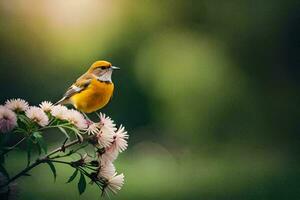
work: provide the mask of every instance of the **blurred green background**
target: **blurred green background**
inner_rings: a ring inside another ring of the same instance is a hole
[[[181,0],[51,0],[47,1],[31,0],[0,0],[0,105],[8,98],[22,97],[35,106],[44,100],[57,101],[67,87],[95,61],[104,59],[123,69],[113,75],[116,88],[113,100],[103,111],[117,122],[125,125],[130,135],[129,149],[116,160],[117,171],[125,173],[126,181],[122,191],[110,199],[206,199],[300,199],[300,162],[299,157],[300,131],[299,127],[300,41],[300,1],[267,1],[255,0],[251,1]],[[58,179],[55,184],[48,166],[40,166],[32,172],[33,176],[19,179],[17,195],[19,199],[99,199],[100,193],[96,186],[88,187],[86,193],[79,197],[76,183],[67,185],[65,181],[73,172],[69,169],[58,165]],[[22,151],[12,153],[9,159],[11,174],[24,166],[26,155]],[[61,135],[54,132],[47,137],[54,146]]]

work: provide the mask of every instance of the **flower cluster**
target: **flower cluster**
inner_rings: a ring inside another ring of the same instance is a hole
[[[118,175],[114,166],[113,163],[117,158],[119,154],[127,149],[128,145],[127,141],[129,137],[127,133],[122,125],[118,128],[116,128],[116,125],[112,119],[104,114],[100,113],[98,122],[94,122],[90,121],[89,125],[86,131],[88,134],[92,136],[90,141],[98,150],[97,152],[99,161],[99,165],[97,177],[98,179],[103,181],[102,190],[103,194],[107,194],[109,190],[114,193],[121,189],[121,188],[124,183],[124,175],[120,174]]]
[[[2,106],[0,106],[0,132],[1,132],[5,133],[10,131],[14,129],[17,125],[17,118],[15,113],[6,107]]]
[[[43,130],[51,128],[57,128],[67,136],[67,140],[70,138],[68,134],[75,133],[77,137],[78,141],[72,143],[81,146],[76,149],[82,149],[86,146],[83,144],[92,145],[95,151],[95,156],[89,162],[86,154],[79,160],[70,163],[71,166],[81,173],[81,179],[86,176],[98,185],[102,191],[103,196],[110,192],[115,193],[122,188],[124,181],[124,175],[117,173],[113,163],[117,159],[118,155],[127,149],[129,136],[121,124],[118,128],[114,121],[109,117],[102,113],[97,114],[98,118],[96,122],[92,121],[85,115],[74,109],[69,109],[65,106],[61,105],[54,105],[50,102],[46,101],[42,102],[39,106],[30,106],[29,103],[21,99],[13,99],[6,101],[5,105],[0,105],[0,133],[15,132],[24,133],[24,139],[38,145],[39,151],[47,152],[43,139]],[[47,156],[43,158],[48,163],[57,161],[54,159],[69,156],[74,153],[81,154],[71,149],[66,155],[56,155],[52,157]],[[58,149],[57,154],[61,151],[65,153],[65,142],[62,147]],[[86,181],[80,181],[82,185]],[[70,179],[74,179],[76,174]]]
[[[12,100],[7,100],[4,106],[0,106],[0,132],[4,133],[12,131],[13,129],[17,127],[17,115],[25,114],[25,116],[35,123],[41,127],[45,127],[45,126],[49,125],[51,117],[61,120],[67,121],[74,126],[80,130],[86,130],[87,126],[88,126],[88,122],[82,114],[76,110],[72,109],[68,109],[67,107],[60,105],[53,105],[51,102],[45,101],[40,104],[39,107],[33,106],[29,106],[28,102],[22,99],[10,99]]]

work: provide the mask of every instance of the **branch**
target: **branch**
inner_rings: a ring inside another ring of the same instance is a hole
[[[9,184],[20,177],[25,175],[32,169],[42,163],[44,163],[48,161],[50,156],[54,154],[64,150],[66,148],[68,148],[81,142],[81,140],[79,139],[76,140],[71,142],[58,148],[57,148],[48,154],[43,157],[38,159],[32,164],[27,167],[10,179],[3,185],[0,185],[0,189],[1,188],[8,185]]]
[[[15,148],[20,144],[27,138],[25,137],[23,138],[14,145],[10,147],[6,147],[8,148],[6,149],[1,153],[0,157],[1,157],[5,155]]]

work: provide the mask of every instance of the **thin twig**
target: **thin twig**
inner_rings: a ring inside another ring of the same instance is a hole
[[[50,126],[47,126],[39,129],[39,131],[46,130],[47,129],[56,128],[68,125],[71,125],[71,123],[66,123],[62,124]]]
[[[2,152],[0,156],[2,157],[3,156],[15,148],[25,140],[26,140],[26,137],[23,138],[14,145],[10,147],[9,147]]]
[[[48,160],[55,163],[60,163],[70,165],[72,166],[72,163],[70,162],[63,161],[50,159]]]
[[[32,164],[28,166],[20,172],[13,177],[8,180],[4,185],[0,185],[0,189],[1,188],[7,185],[20,177],[25,175],[26,174],[32,169],[42,163],[49,161],[50,156],[63,150],[63,148],[68,148],[81,142],[78,138],[77,140],[71,142],[67,144],[62,147],[57,148],[48,154],[43,157],[38,159]]]

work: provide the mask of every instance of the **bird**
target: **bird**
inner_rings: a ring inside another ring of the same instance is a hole
[[[86,73],[85,73],[76,80],[76,82],[71,85],[60,100],[53,105],[58,105],[71,104],[78,110],[84,113],[91,113],[96,111],[102,108],[108,104],[111,99],[113,95],[114,89],[114,84],[112,81],[112,74],[114,70],[120,70],[120,68],[114,66],[108,61],[101,60],[93,63]]]

